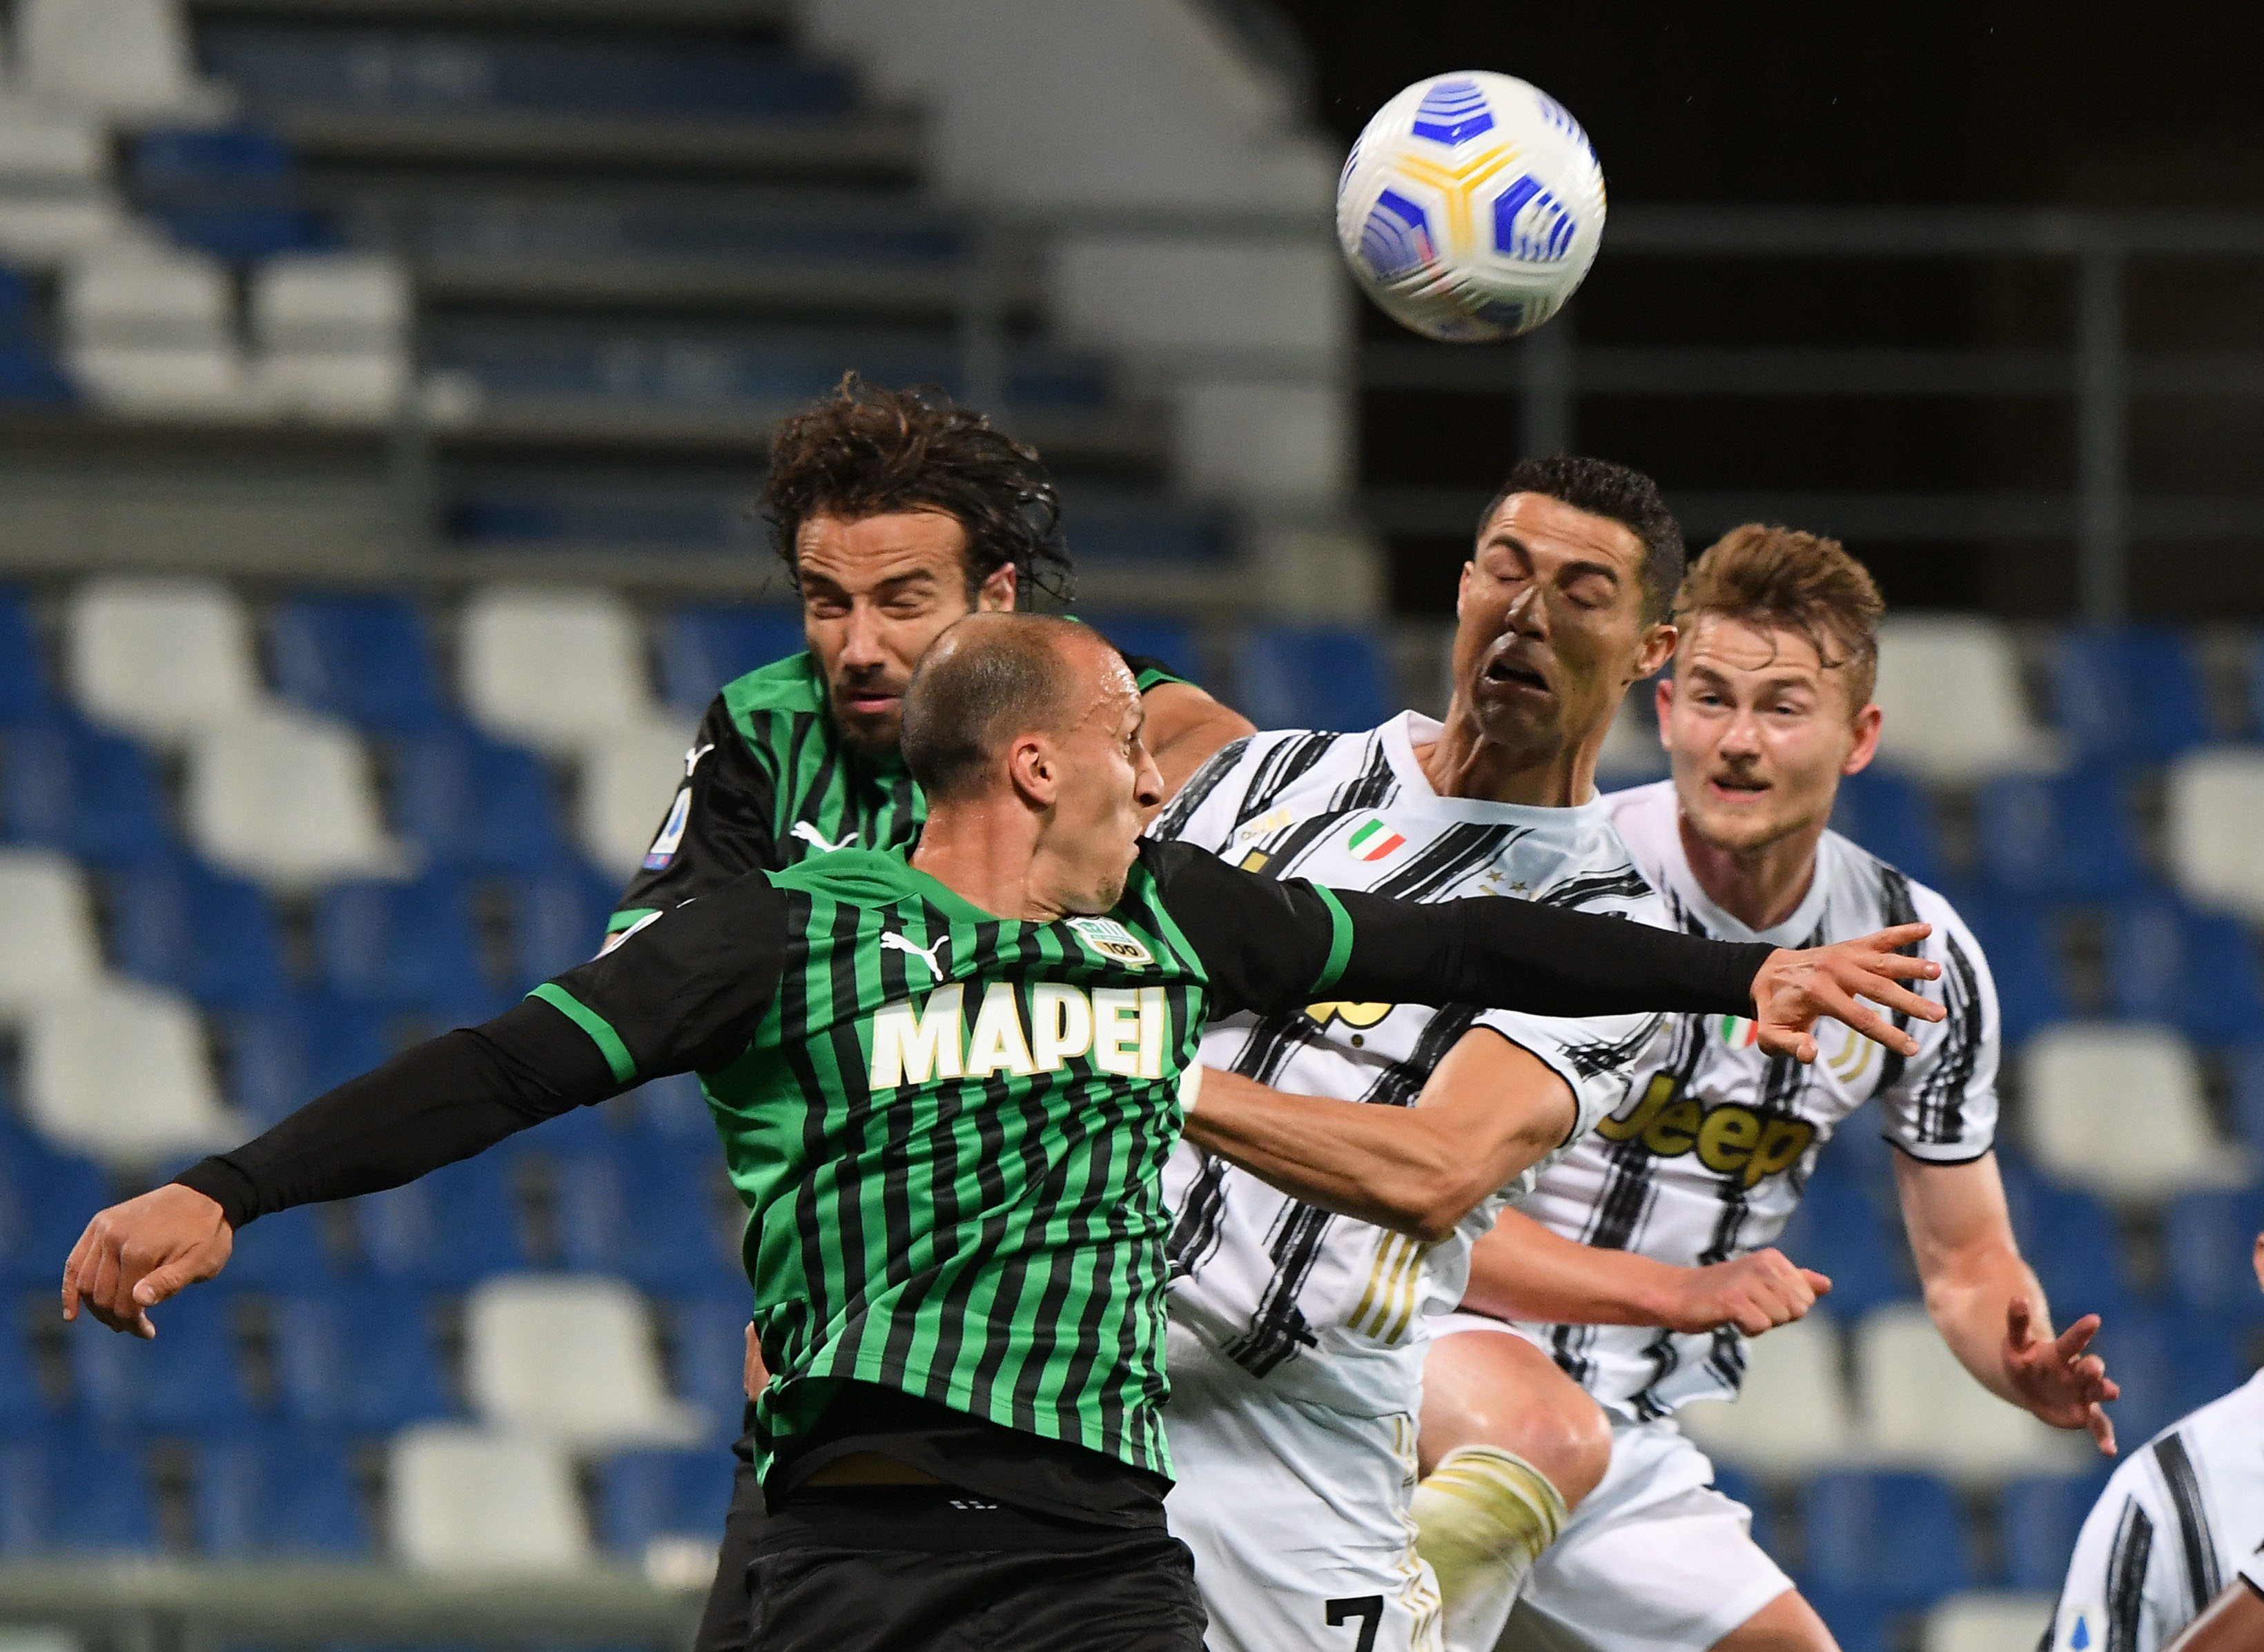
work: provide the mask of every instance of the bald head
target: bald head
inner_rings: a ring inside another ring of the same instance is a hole
[[[932,801],[947,801],[978,791],[993,774],[1008,745],[1023,734],[1062,732],[1090,714],[1110,675],[1125,671],[1116,651],[1086,627],[1059,618],[1015,613],[977,613],[956,622],[927,650],[911,677],[903,697],[901,749],[906,766]]]

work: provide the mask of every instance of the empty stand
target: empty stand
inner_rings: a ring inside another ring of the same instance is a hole
[[[633,1451],[614,1455],[604,1467],[599,1505],[604,1540],[608,1547],[631,1556],[644,1556],[657,1541],[689,1540],[712,1549],[731,1495],[732,1458],[713,1446],[693,1449]]]
[[[1997,989],[2005,1048],[2016,1051],[2038,1028],[2069,1018],[2074,1012],[2064,960],[2045,908],[2017,896],[1985,893],[1961,895],[1958,908],[1985,953]]]
[[[459,1409],[450,1400],[427,1299],[418,1288],[357,1279],[340,1285],[301,1279],[296,1292],[277,1297],[272,1303],[278,1400],[284,1416],[316,1435],[383,1431],[448,1417]],[[255,1224],[244,1235],[251,1239],[264,1224]]]
[[[1919,1644],[1921,1652],[2014,1652],[2042,1644],[2051,1625],[2057,1590],[2021,1594],[1976,1592],[1940,1602],[1926,1618]]]
[[[280,410],[331,423],[381,422],[392,417],[409,383],[407,349],[410,300],[406,273],[389,257],[349,254],[298,254],[276,257],[261,265],[252,283],[250,302],[253,333],[262,352],[258,365],[265,402]]]
[[[688,731],[671,724],[650,722],[599,734],[586,743],[582,771],[577,824],[582,847],[596,865],[624,882],[639,869],[693,759]]]
[[[207,1009],[250,1010],[282,999],[289,989],[283,943],[273,909],[261,888],[246,880],[217,874],[183,856],[142,864],[112,882],[112,938],[115,959],[123,972],[183,994]]]
[[[8,98],[0,101],[0,258],[32,267],[52,266],[95,249],[125,234],[126,219],[109,187],[108,145],[99,122],[75,112]]]
[[[146,1464],[138,1448],[69,1427],[0,1439],[0,1552],[16,1558],[143,1551],[156,1547],[158,1533],[156,1501]]]
[[[0,815],[11,841],[50,846],[100,866],[134,866],[163,856],[171,849],[172,837],[157,772],[142,746],[127,737],[106,732],[67,714],[11,724],[0,732]]]
[[[128,120],[208,120],[225,115],[233,100],[224,90],[199,81],[194,73],[186,23],[177,0],[22,0],[16,11],[16,42],[28,88],[59,103],[85,106],[110,117]]]
[[[555,1445],[439,1423],[413,1427],[395,1438],[389,1453],[389,1540],[394,1556],[416,1571],[458,1573],[563,1572],[587,1562],[590,1546],[568,1459]]]
[[[2256,853],[2256,825],[2264,816],[2264,748],[2236,748],[2189,753],[2170,767],[2167,781],[2167,852],[2173,876],[2189,898],[2203,905],[2226,908],[2253,923],[2264,920],[2264,857]]]
[[[275,615],[271,636],[278,689],[301,705],[370,732],[398,735],[420,734],[450,721],[422,620],[411,605],[395,597],[303,598],[283,605]]]
[[[1971,1583],[1978,1573],[1956,1491],[1933,1475],[1906,1471],[1843,1470],[1820,1474],[1803,1489],[1798,1502],[1805,1557],[1798,1576],[1803,1590],[1826,1601],[1856,1599],[1887,1607],[1922,1606]]]
[[[2105,756],[2159,761],[2210,742],[2214,732],[2205,684],[2185,636],[2160,628],[2133,628],[2117,631],[2079,630],[2061,640],[2054,663],[2053,695],[2060,728],[2081,750]]]
[[[466,603],[462,621],[460,676],[466,704],[474,719],[497,737],[559,756],[575,756],[593,735],[635,728],[647,721],[650,700],[636,626],[625,604],[610,593],[593,591],[545,591],[502,587],[479,591]]]
[[[1310,728],[1353,733],[1377,726],[1396,709],[1387,669],[1375,641],[1365,633],[1353,631],[1268,629],[1253,634],[1244,650],[1237,685],[1237,706],[1260,728]]]
[[[2080,1527],[2104,1487],[2111,1465],[2101,1465],[2080,1474],[2031,1476],[2009,1482],[1998,1496],[1998,1525],[2002,1548],[2001,1577],[2012,1590],[2054,1593],[2062,1585]],[[2122,1448],[2129,1451],[2138,1442],[2126,1438]]]
[[[196,734],[190,748],[185,808],[189,835],[200,851],[215,865],[286,891],[302,891],[342,879],[397,875],[407,867],[405,855],[385,832],[366,752],[349,729],[302,714],[271,710]]]
[[[319,1094],[383,1063],[394,1048],[386,1011],[323,995],[290,993],[228,1016],[222,1024],[229,1093],[252,1126],[263,1129]]]
[[[178,744],[197,732],[241,721],[257,710],[261,696],[249,615],[239,599],[225,587],[207,582],[117,579],[91,582],[73,593],[67,616],[68,667],[72,692],[80,706],[95,720],[160,743]]]
[[[2254,1037],[2264,1026],[2264,978],[2260,978],[2254,939],[2239,921],[2226,915],[2195,912],[2172,900],[2155,898],[2122,902],[2111,913],[2106,956],[2110,1005],[2118,1018],[2172,1024],[2200,1044],[2229,1044]]]
[[[1913,1304],[1883,1307],[1865,1317],[1855,1331],[1856,1368],[1868,1446],[1879,1460],[1927,1470],[1958,1482],[1981,1482],[2030,1473],[2069,1471],[2081,1463],[2089,1441],[2063,1435],[1980,1388],[1957,1362],[1922,1308]]]
[[[235,1301],[227,1289],[192,1290],[164,1304],[152,1315],[159,1336],[148,1341],[112,1332],[86,1315],[68,1329],[75,1398],[83,1415],[111,1430],[199,1431],[241,1426],[250,1421],[253,1409],[232,1322]]]
[[[214,1150],[241,1137],[241,1121],[225,1111],[214,1076],[202,1027],[190,1005],[170,993],[116,981],[42,1003],[25,1020],[22,1083],[26,1114],[48,1138],[109,1162],[141,1165],[180,1154]]]
[[[493,1278],[476,1287],[466,1303],[467,1384],[475,1410],[497,1428],[542,1437],[578,1451],[601,1451],[631,1446],[689,1444],[705,1432],[700,1419],[666,1395],[649,1323],[635,1292],[615,1280],[582,1278]]]
[[[2115,1199],[2144,1199],[2246,1179],[2252,1167],[2214,1135],[2192,1049],[2170,1028],[2072,1023],[2046,1029],[2030,1041],[2024,1061],[2024,1117],[2026,1142],[2043,1171]]]
[[[2186,1193],[2171,1203],[2163,1213],[2162,1229],[2166,1279],[2175,1298],[2195,1315],[2253,1319],[2264,1312],[2264,1301],[2251,1258],[2254,1240],[2264,1229],[2264,1199],[2253,1192],[2203,1191]]]
[[[453,721],[434,725],[402,742],[395,753],[393,796],[396,828],[433,866],[475,873],[541,873],[571,858],[559,820],[553,777],[543,763],[528,750],[494,741],[466,724]]]
[[[373,1553],[372,1533],[348,1449],[336,1440],[250,1434],[207,1440],[197,1450],[194,1479],[194,1514],[199,1549],[205,1554],[236,1559],[274,1556],[359,1561]]]
[[[234,298],[225,271],[207,255],[127,240],[88,255],[69,267],[63,284],[62,310],[69,368],[87,396],[120,416],[226,417],[249,416],[258,406],[235,332]]]
[[[340,996],[351,1001],[404,1011],[420,1010],[483,1020],[497,997],[483,970],[469,891],[461,880],[447,873],[434,873],[413,881],[340,883],[323,891],[316,906],[316,938],[324,980]]]
[[[80,995],[94,989],[102,974],[102,955],[83,875],[71,861],[48,851],[0,850],[0,909],[8,912],[11,921],[0,930],[0,1012],[18,1012],[61,996]]]
[[[1832,828],[1915,880],[1933,887],[1944,881],[1938,832],[1930,804],[1923,791],[1905,775],[1876,766],[1842,779],[1832,815]]]
[[[2007,776],[1989,783],[1981,793],[1980,818],[1983,866],[1992,884],[2020,895],[2102,900],[2134,894],[2144,880],[2138,850],[2123,796],[2124,777],[2113,768],[2089,768],[2052,777]]]
[[[2021,691],[2017,657],[2010,637],[1995,622],[1970,617],[1934,616],[1888,620],[1880,629],[1878,679],[1874,699],[1884,714],[1880,752],[1882,763],[1934,781],[1970,782],[2006,771],[2028,771],[2049,764],[2053,745],[2030,720]]]
[[[535,1266],[514,1177],[514,1156],[506,1150],[496,1150],[454,1163],[409,1185],[356,1199],[353,1209],[362,1256],[374,1272],[382,1279],[425,1286],[463,1286],[484,1275],[525,1272]]]
[[[1744,1343],[1746,1368],[1742,1396],[1733,1402],[1697,1402],[1679,1413],[1683,1426],[1708,1453],[1752,1473],[1779,1476],[1800,1474],[1851,1460],[1858,1442],[1841,1375],[1840,1338],[1829,1314],[1818,1312]]]

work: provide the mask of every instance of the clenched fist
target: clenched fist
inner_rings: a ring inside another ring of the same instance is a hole
[[[1803,1317],[1832,1286],[1827,1276],[1795,1265],[1779,1250],[1764,1249],[1721,1263],[1685,1270],[1679,1292],[1670,1300],[1669,1328],[1679,1332],[1703,1333],[1728,1324],[1752,1337]]]

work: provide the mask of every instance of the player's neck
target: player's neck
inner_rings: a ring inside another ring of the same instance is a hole
[[[1728,850],[1705,841],[1693,828],[1687,817],[1678,815],[1678,830],[1688,866],[1698,886],[1716,906],[1756,933],[1773,930],[1790,919],[1810,891],[1816,873],[1818,847],[1825,828],[1825,822],[1749,850]]]
[[[1529,807],[1565,808],[1585,803],[1593,796],[1596,760],[1603,737],[1600,731],[1590,739],[1520,750],[1486,738],[1475,715],[1458,699],[1449,708],[1436,743],[1414,747],[1416,761],[1437,794]]]
[[[1038,828],[1027,810],[1012,802],[993,799],[932,806],[910,862],[979,909],[1005,919],[1049,923],[1063,916],[1067,908],[1048,892],[1047,858],[1038,853]]]

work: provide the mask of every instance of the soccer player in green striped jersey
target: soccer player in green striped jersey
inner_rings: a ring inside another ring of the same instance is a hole
[[[770,1379],[758,1409],[760,1464],[772,1509],[753,1568],[762,1644],[790,1652],[985,1646],[1006,1652],[1199,1648],[1203,1619],[1186,1554],[1163,1525],[1170,1465],[1161,1425],[1165,1226],[1158,1175],[1194,1094],[1201,1027],[1213,1015],[1299,1005],[1317,995],[1513,1004],[1543,1013],[1752,1009],[1773,1047],[1797,1048],[1821,1012],[1898,1038],[1850,993],[1930,1018],[1938,1012],[1897,983],[1935,967],[1888,952],[1902,931],[1811,953],[1729,946],[1531,903],[1485,899],[1417,906],[1244,873],[1196,848],[1137,838],[1161,792],[1129,671],[1101,640],[1066,621],[998,615],[967,620],[923,663],[906,696],[904,755],[932,804],[927,830],[911,857],[852,849],[742,879],[657,918],[491,1022],[430,1041],[313,1102],[257,1140],[94,1219],[65,1264],[63,1311],[150,1336],[149,1308],[225,1265],[235,1228],[265,1213],[396,1185],[652,1075],[698,1070],[749,1218],[745,1253]]]

